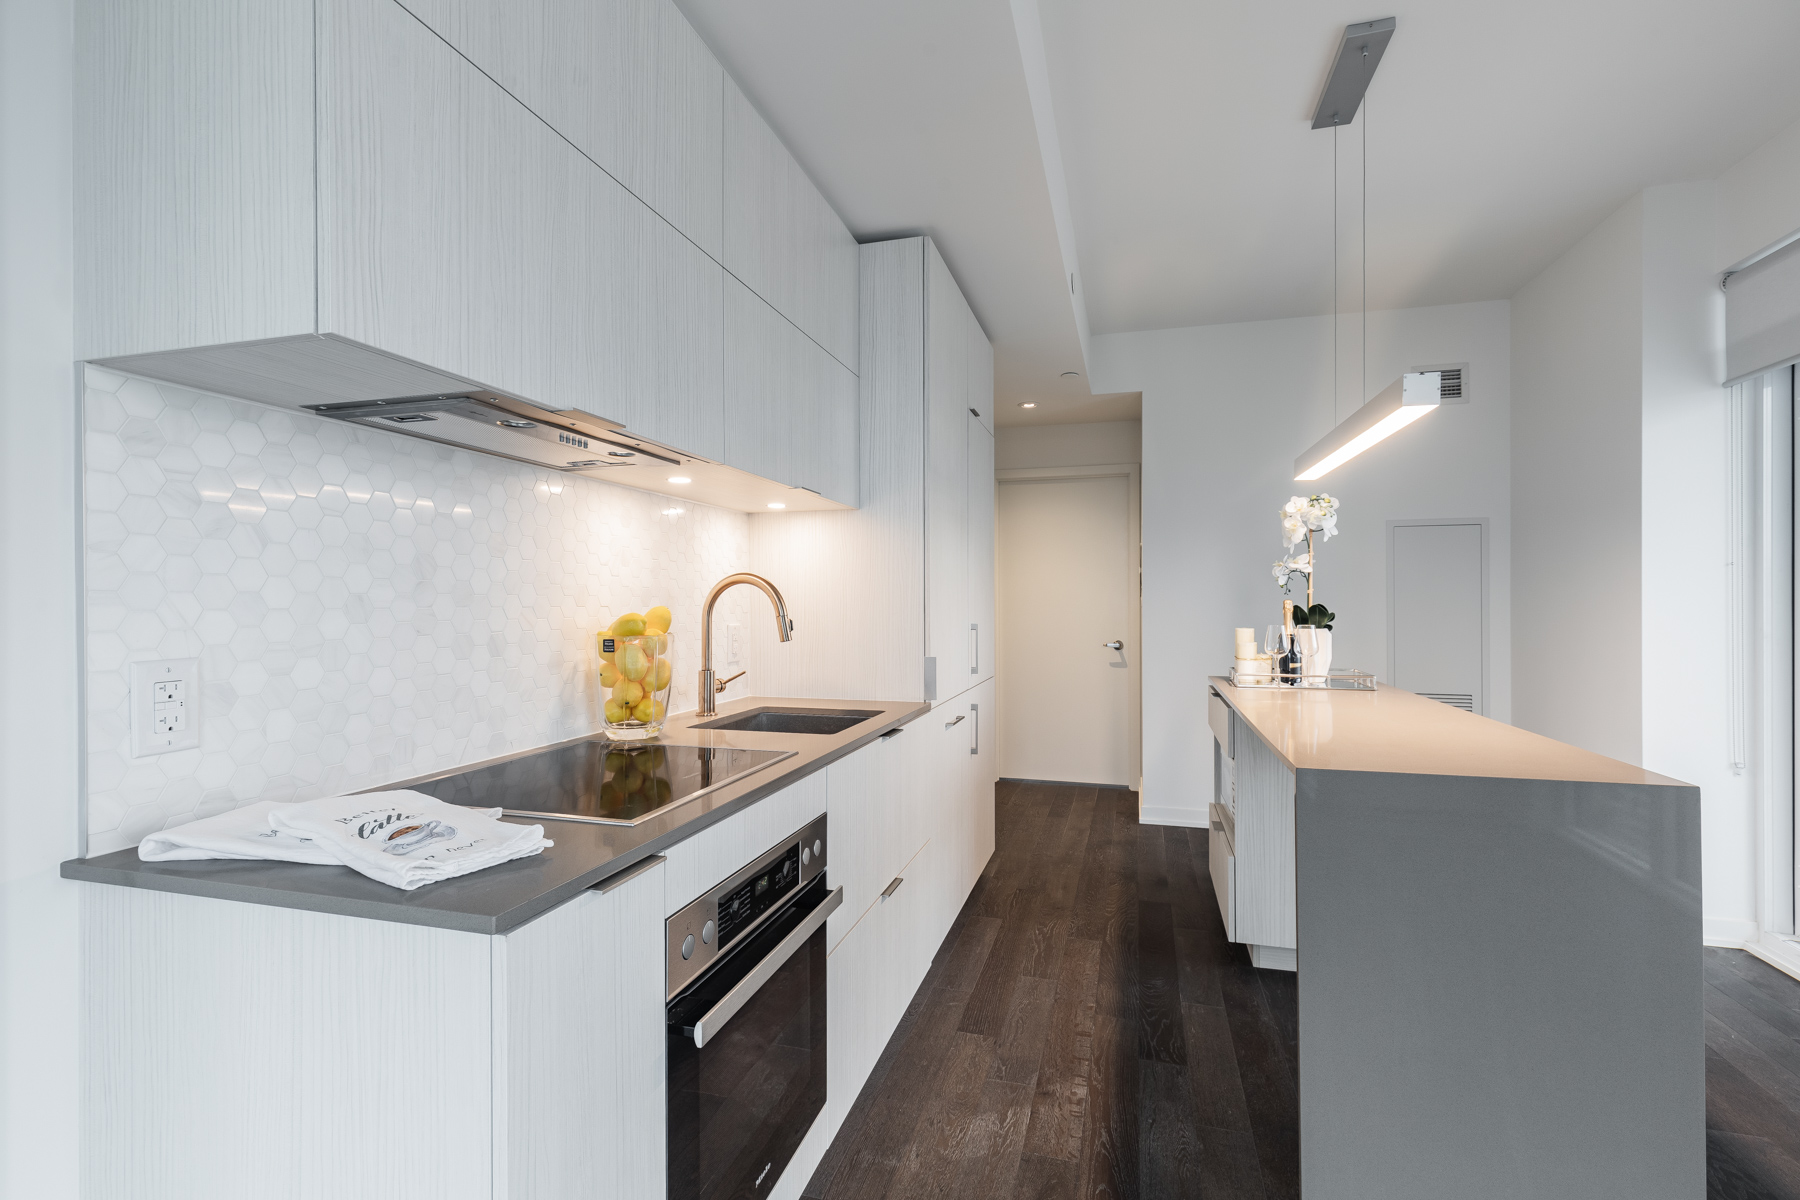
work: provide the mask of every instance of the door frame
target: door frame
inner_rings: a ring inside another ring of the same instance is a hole
[[[1485,716],[1490,714],[1490,683],[1493,672],[1490,650],[1490,617],[1491,599],[1490,558],[1491,536],[1488,518],[1416,518],[1418,519],[1387,519],[1385,532],[1387,612],[1386,677],[1391,685],[1395,679],[1396,631],[1395,627],[1394,532],[1398,527],[1417,527],[1474,525],[1480,528],[1480,565],[1481,579],[1480,652],[1481,676],[1478,714]]]
[[[1128,775],[1142,803],[1143,790],[1142,759],[1142,543],[1141,520],[1141,465],[1133,463],[1074,466],[996,469],[996,492],[1000,484],[1087,478],[1126,478],[1128,486],[1127,533],[1128,594],[1134,599],[1128,605],[1126,639],[1131,651],[1127,655],[1129,710],[1127,734],[1129,757]],[[1004,599],[998,584],[998,550],[999,522],[996,518],[996,569],[997,625],[1004,610]],[[999,659],[1003,640],[996,638],[996,678],[1005,669]]]

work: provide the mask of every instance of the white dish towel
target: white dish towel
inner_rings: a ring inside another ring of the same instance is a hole
[[[305,837],[271,827],[269,814],[277,809],[298,806],[265,800],[147,836],[138,846],[139,858],[145,861],[220,859],[268,860],[331,865],[340,865],[341,859],[326,848]]]
[[[362,794],[277,807],[268,814],[271,827],[328,848],[340,862],[376,880],[407,891],[536,853],[554,844],[543,836],[543,826],[508,824],[495,819],[495,812],[452,805],[418,792],[403,790]]]

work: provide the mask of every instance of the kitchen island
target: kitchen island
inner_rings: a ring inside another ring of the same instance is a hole
[[[1308,1199],[1696,1197],[1705,1193],[1699,789],[1399,690],[1241,689],[1214,677],[1211,692],[1222,789],[1212,812],[1211,852],[1231,848],[1219,897],[1230,936],[1278,957],[1285,929],[1298,973],[1301,1172]]]

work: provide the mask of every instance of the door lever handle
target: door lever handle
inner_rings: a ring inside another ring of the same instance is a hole
[[[1103,648],[1119,651],[1123,651],[1123,642],[1120,640],[1114,640],[1103,644]]]

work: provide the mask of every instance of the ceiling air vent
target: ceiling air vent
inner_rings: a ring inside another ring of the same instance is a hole
[[[1440,376],[1440,404],[1447,405],[1468,403],[1467,381],[1468,363],[1428,365],[1410,368],[1410,372],[1438,372]]]

